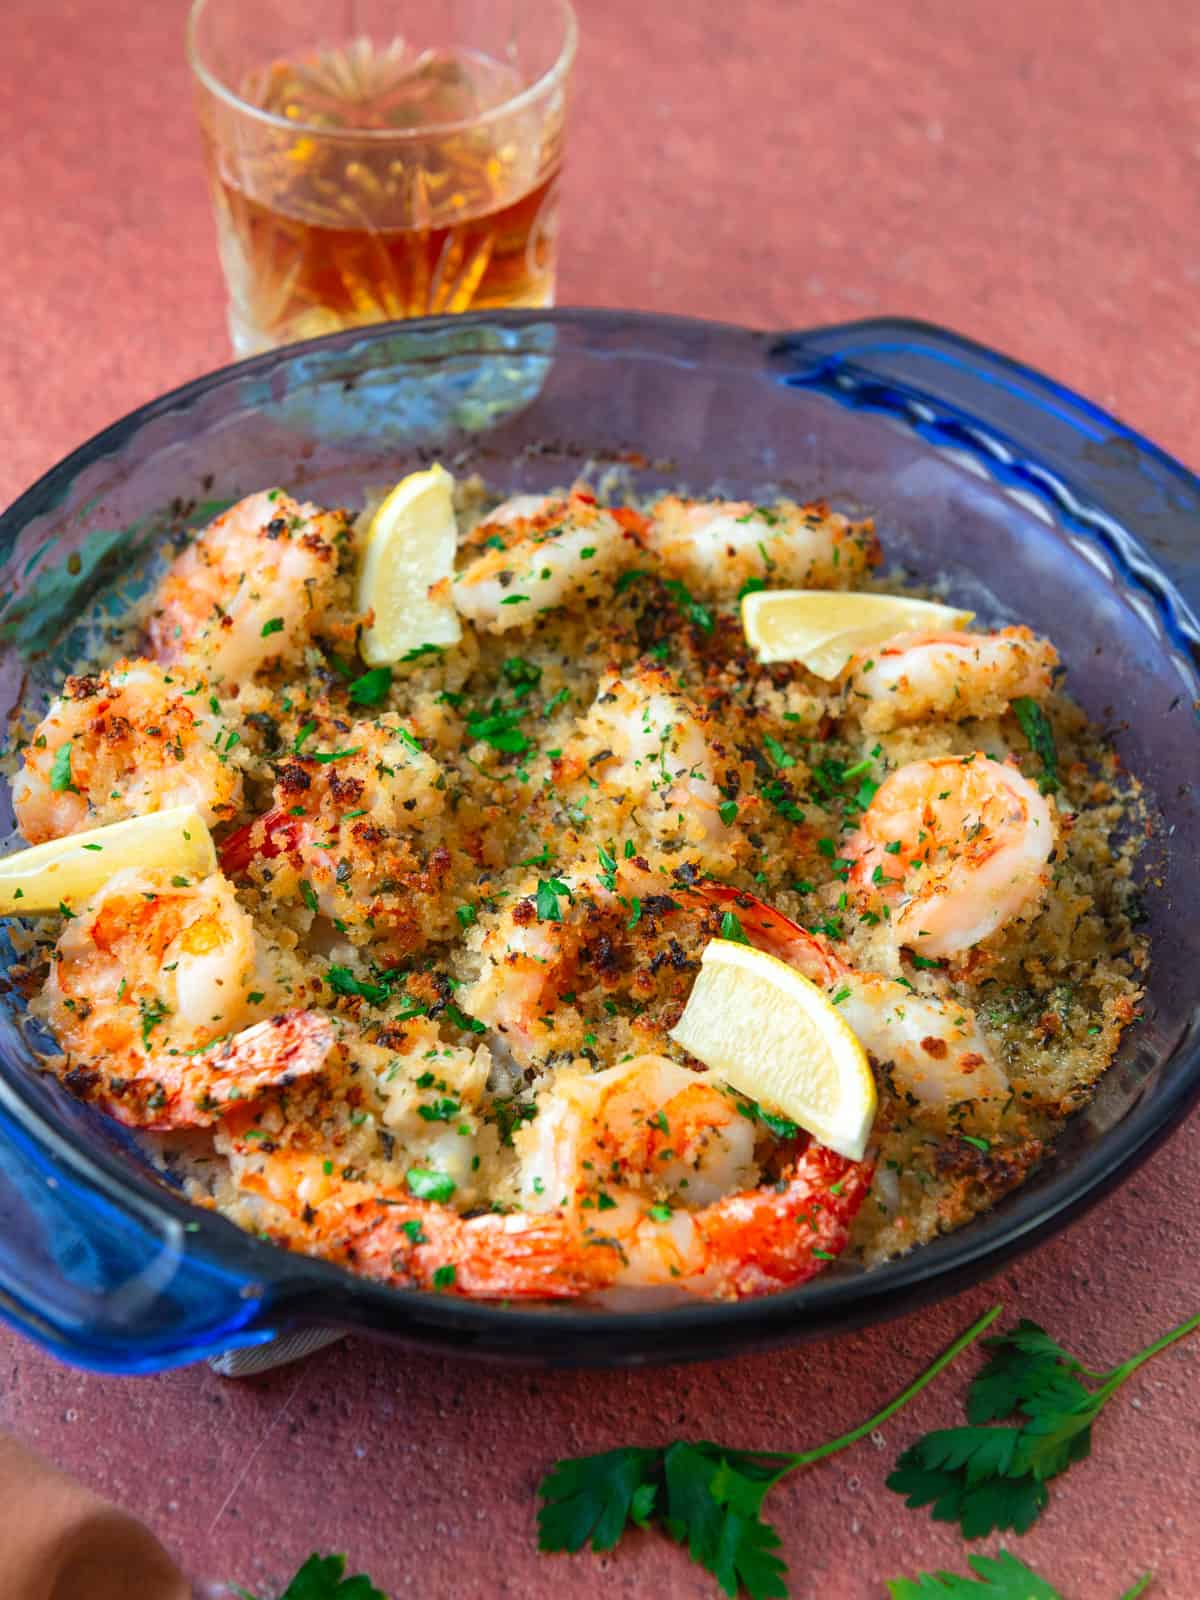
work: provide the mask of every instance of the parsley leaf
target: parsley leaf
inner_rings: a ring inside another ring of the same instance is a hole
[[[507,658],[502,664],[501,671],[504,679],[513,687],[515,699],[522,699],[532,692],[540,683],[542,676],[542,667],[519,656]]]
[[[79,792],[73,781],[71,768],[72,752],[72,741],[69,739],[57,749],[52,763],[50,775],[50,789],[55,792]]]
[[[749,1120],[759,1122],[779,1139],[795,1139],[800,1133],[799,1125],[782,1115],[766,1111],[757,1101],[747,1097],[740,1097],[735,1101],[736,1111]]]
[[[504,708],[499,700],[494,700],[490,712],[470,714],[467,723],[467,735],[473,741],[483,741],[500,753],[521,754],[532,747],[532,741],[518,728],[524,710],[519,707]]]
[[[455,1192],[457,1185],[449,1175],[436,1169],[414,1166],[406,1171],[406,1183],[413,1196],[420,1199],[443,1203],[447,1202]]]
[[[143,997],[138,1001],[141,1024],[141,1033],[143,1044],[149,1047],[151,1032],[171,1014],[169,1009],[159,997],[149,1002]]]
[[[994,1557],[976,1555],[968,1558],[974,1577],[967,1578],[945,1571],[918,1574],[916,1579],[893,1579],[886,1585],[892,1600],[1064,1600],[1059,1591],[1002,1547]],[[1151,1579],[1148,1573],[1125,1593],[1121,1600],[1133,1600],[1144,1591]]]
[[[893,1579],[887,1585],[891,1600],[1065,1600],[1061,1593],[1017,1558],[1002,1548],[992,1557],[977,1555],[967,1558],[974,1577],[967,1578],[943,1570],[935,1573],[921,1573],[914,1579]],[[1143,1593],[1151,1580],[1151,1574],[1145,1574],[1120,1600],[1134,1600]]]
[[[780,1600],[786,1596],[786,1567],[778,1552],[781,1542],[776,1531],[760,1514],[766,1494],[784,1475],[857,1443],[908,1403],[994,1321],[1002,1308],[994,1307],[978,1320],[899,1396],[858,1427],[834,1440],[798,1454],[731,1450],[710,1441],[675,1441],[659,1449],[632,1447],[557,1462],[540,1482],[539,1549],[576,1552],[589,1542],[597,1552],[613,1549],[629,1525],[656,1526],[687,1549],[692,1559],[713,1574],[725,1595],[747,1594],[751,1600]]]
[[[372,706],[380,704],[386,697],[392,686],[392,669],[388,666],[380,666],[369,670],[350,683],[348,689],[348,696],[351,702],[359,705]]]
[[[402,975],[386,968],[380,975],[383,981],[373,982],[359,979],[344,965],[331,964],[326,970],[325,979],[334,993],[344,996],[360,996],[373,1005],[383,1005],[389,1000],[394,982],[399,981]]]
[[[655,1449],[621,1448],[595,1455],[559,1461],[542,1480],[539,1489],[543,1502],[538,1514],[539,1550],[577,1552],[588,1542],[597,1553],[613,1549],[619,1541],[629,1522],[644,1526],[660,1491],[662,1451]]]
[[[686,1543],[691,1559],[712,1573],[725,1594],[734,1597],[743,1589],[754,1600],[773,1600],[787,1596],[785,1564],[775,1552],[782,1543],[776,1530],[758,1516],[765,1494],[789,1465],[767,1464],[745,1451],[723,1452],[718,1445],[705,1442],[693,1445],[677,1441],[665,1451],[664,1468],[667,1496],[664,1520],[665,1530],[680,1543]]]
[[[1190,1319],[1109,1372],[1091,1373],[1035,1323],[1024,1320],[1007,1333],[984,1341],[991,1356],[971,1385],[967,1401],[968,1426],[932,1431],[903,1453],[886,1483],[912,1507],[930,1506],[933,1520],[957,1522],[965,1538],[981,1537],[995,1530],[1027,1531],[1048,1506],[1048,1482],[1090,1454],[1092,1425],[1115,1392],[1145,1361],[1200,1326],[1199,1316]]]
[[[344,1579],[345,1557],[341,1555],[320,1556],[314,1553],[302,1564],[278,1600],[388,1600],[385,1594],[374,1586],[365,1575],[359,1574]],[[244,1600],[257,1600],[248,1591],[235,1587],[234,1592]]]
[[[727,941],[749,946],[750,942],[737,915],[731,911],[725,911],[722,916],[720,926],[720,937]]]
[[[559,896],[566,896],[569,900],[573,898],[569,886],[560,878],[553,877],[538,880],[536,895],[536,911],[539,921],[561,921],[561,913],[558,902]]]
[[[675,601],[680,612],[687,620],[700,628],[702,632],[709,634],[713,632],[715,625],[712,613],[705,605],[695,599],[683,583],[675,579],[664,579],[663,586]]]
[[[1032,750],[1041,762],[1042,771],[1039,780],[1039,791],[1043,794],[1056,793],[1061,787],[1059,776],[1056,744],[1051,726],[1040,704],[1028,696],[1015,698],[1011,704],[1019,725]]]

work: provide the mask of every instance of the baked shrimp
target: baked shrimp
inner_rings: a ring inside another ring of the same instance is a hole
[[[740,501],[697,501],[667,495],[653,506],[644,540],[667,574],[698,594],[732,600],[748,581],[780,587],[815,588],[849,587],[881,559],[879,547],[871,521],[854,522],[822,505],[801,506],[785,501],[769,506]]]
[[[269,664],[296,664],[329,605],[338,562],[337,545],[348,534],[345,514],[298,502],[279,489],[249,495],[200,531],[171,564],[156,593],[147,625],[151,652],[163,665],[186,661],[231,688]]]
[[[633,453],[587,484],[492,503],[480,483],[416,473],[356,522],[276,489],[249,496],[168,555],[158,587],[123,620],[99,607],[99,653],[66,681],[37,727],[14,729],[14,807],[37,856],[8,871],[13,986],[56,1041],[45,1062],[69,1090],[121,1121],[191,1197],[254,1233],[402,1289],[514,1301],[739,1298],[798,1286],[842,1256],[859,1270],[964,1224],[1023,1179],[1111,1062],[1137,1007],[1147,946],[1136,926],[1135,854],[1153,818],[1107,739],[1068,698],[1054,645],[1020,625],[982,633],[901,633],[846,658],[878,628],[955,613],[889,603],[874,524],[819,503],[664,496],[639,505],[612,503],[626,469],[649,481],[658,468]],[[788,628],[764,647],[746,593],[796,588],[841,591],[778,604]],[[211,831],[184,862],[174,830],[153,812],[194,805]],[[98,840],[58,841],[118,822],[120,853]]]
[[[1010,627],[994,633],[904,633],[854,657],[842,674],[846,708],[868,731],[878,732],[937,718],[956,719],[1001,715],[1015,699],[1025,696],[1043,700],[1049,692],[1059,657],[1051,644],[1025,627]]]
[[[328,1016],[284,1005],[285,995],[248,914],[239,907],[229,885],[217,873],[193,885],[163,873],[125,869],[65,926],[56,946],[40,1008],[63,1053],[61,1072],[68,1087],[97,1103],[122,1122],[149,1129],[206,1127],[232,1107],[319,1071],[334,1043],[335,1030]]]
[[[234,818],[242,801],[242,774],[230,755],[237,741],[234,724],[203,681],[182,668],[167,669],[146,660],[121,660],[103,673],[70,676],[22,753],[23,764],[13,781],[13,805],[22,835],[33,843],[178,805],[193,804],[211,825]]]

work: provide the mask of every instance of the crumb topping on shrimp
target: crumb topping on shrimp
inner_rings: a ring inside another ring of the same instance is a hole
[[[1068,698],[1054,645],[1027,629],[900,635],[854,658],[832,683],[789,661],[760,662],[742,633],[740,597],[755,588],[827,588],[880,590],[882,551],[871,520],[788,499],[662,497],[624,506],[589,483],[491,504],[477,484],[458,484],[455,577],[438,570],[463,624],[455,644],[407,639],[393,662],[364,663],[356,571],[366,523],[270,489],[238,502],[174,553],[154,592],[57,696],[22,742],[13,790],[19,828],[32,845],[188,802],[210,827],[220,868],[199,880],[160,867],[114,871],[90,900],[15,926],[13,983],[57,1042],[45,1063],[71,1091],[127,1125],[191,1196],[258,1234],[401,1288],[513,1301],[684,1295],[731,1299],[799,1286],[842,1255],[869,1266],[965,1223],[1022,1180],[1104,1073],[1136,1012],[1146,948],[1137,926],[1134,855],[1150,814],[1107,739]],[[857,1163],[820,1146],[779,1106],[738,1093],[673,1038],[712,940],[751,943],[804,975],[777,974],[851,1038],[870,1136]]]

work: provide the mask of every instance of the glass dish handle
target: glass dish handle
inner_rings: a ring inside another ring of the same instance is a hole
[[[254,1241],[246,1240],[249,1250],[231,1251],[224,1240],[219,1262],[200,1245],[199,1232],[227,1225],[200,1212],[201,1222],[188,1221],[185,1206],[149,1188],[118,1187],[100,1164],[47,1129],[34,1136],[24,1109],[0,1083],[0,1316],[59,1357],[100,1371],[144,1372],[199,1359],[233,1346],[264,1342],[278,1330],[266,1324],[266,1292],[253,1273]]]
[[[1161,596],[1194,663],[1200,664],[1200,480],[1116,418],[1020,364],[957,336],[918,321],[879,319],[808,332],[782,333],[769,344],[769,362],[778,380],[789,386],[823,391],[849,406],[899,414],[924,436],[947,447],[975,453],[994,476],[1054,503],[1058,516],[1085,524],[1139,581],[1156,591],[1161,587],[1130,533],[1169,576],[1187,604],[1180,608],[1174,595]]]

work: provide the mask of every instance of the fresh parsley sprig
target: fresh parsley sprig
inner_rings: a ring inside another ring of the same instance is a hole
[[[915,1579],[893,1579],[886,1585],[892,1600],[1065,1600],[1058,1590],[1007,1551],[1000,1549],[995,1557],[971,1556],[968,1561],[975,1577],[964,1577],[945,1571],[918,1574]],[[1144,1592],[1151,1581],[1152,1574],[1146,1574],[1121,1596],[1121,1600],[1134,1600]]]
[[[320,1556],[314,1553],[302,1564],[278,1600],[387,1600],[387,1596],[362,1573],[344,1579],[345,1559],[343,1555]],[[243,1600],[258,1600],[254,1595],[235,1585],[232,1592]]]
[[[1026,1532],[1047,1507],[1049,1481],[1090,1454],[1092,1426],[1109,1400],[1144,1363],[1200,1327],[1200,1314],[1183,1323],[1108,1372],[1091,1372],[1034,1323],[1023,1319],[1013,1330],[984,1342],[992,1354],[969,1388],[967,1402],[968,1426],[932,1431],[902,1454],[886,1483],[912,1507],[930,1506],[933,1519],[957,1523],[966,1538],[979,1538],[994,1530]]]
[[[688,1549],[692,1559],[712,1573],[725,1593],[732,1597],[744,1590],[751,1600],[780,1600],[787,1595],[785,1563],[777,1553],[781,1541],[775,1529],[759,1515],[767,1492],[786,1475],[856,1444],[910,1402],[993,1323],[1002,1308],[995,1305],[958,1338],[905,1391],[857,1428],[813,1449],[795,1453],[732,1450],[709,1441],[672,1443],[662,1448],[625,1448],[559,1461],[540,1483],[539,1548],[546,1552],[577,1552],[589,1543],[596,1552],[613,1549],[629,1526],[655,1526]]]

